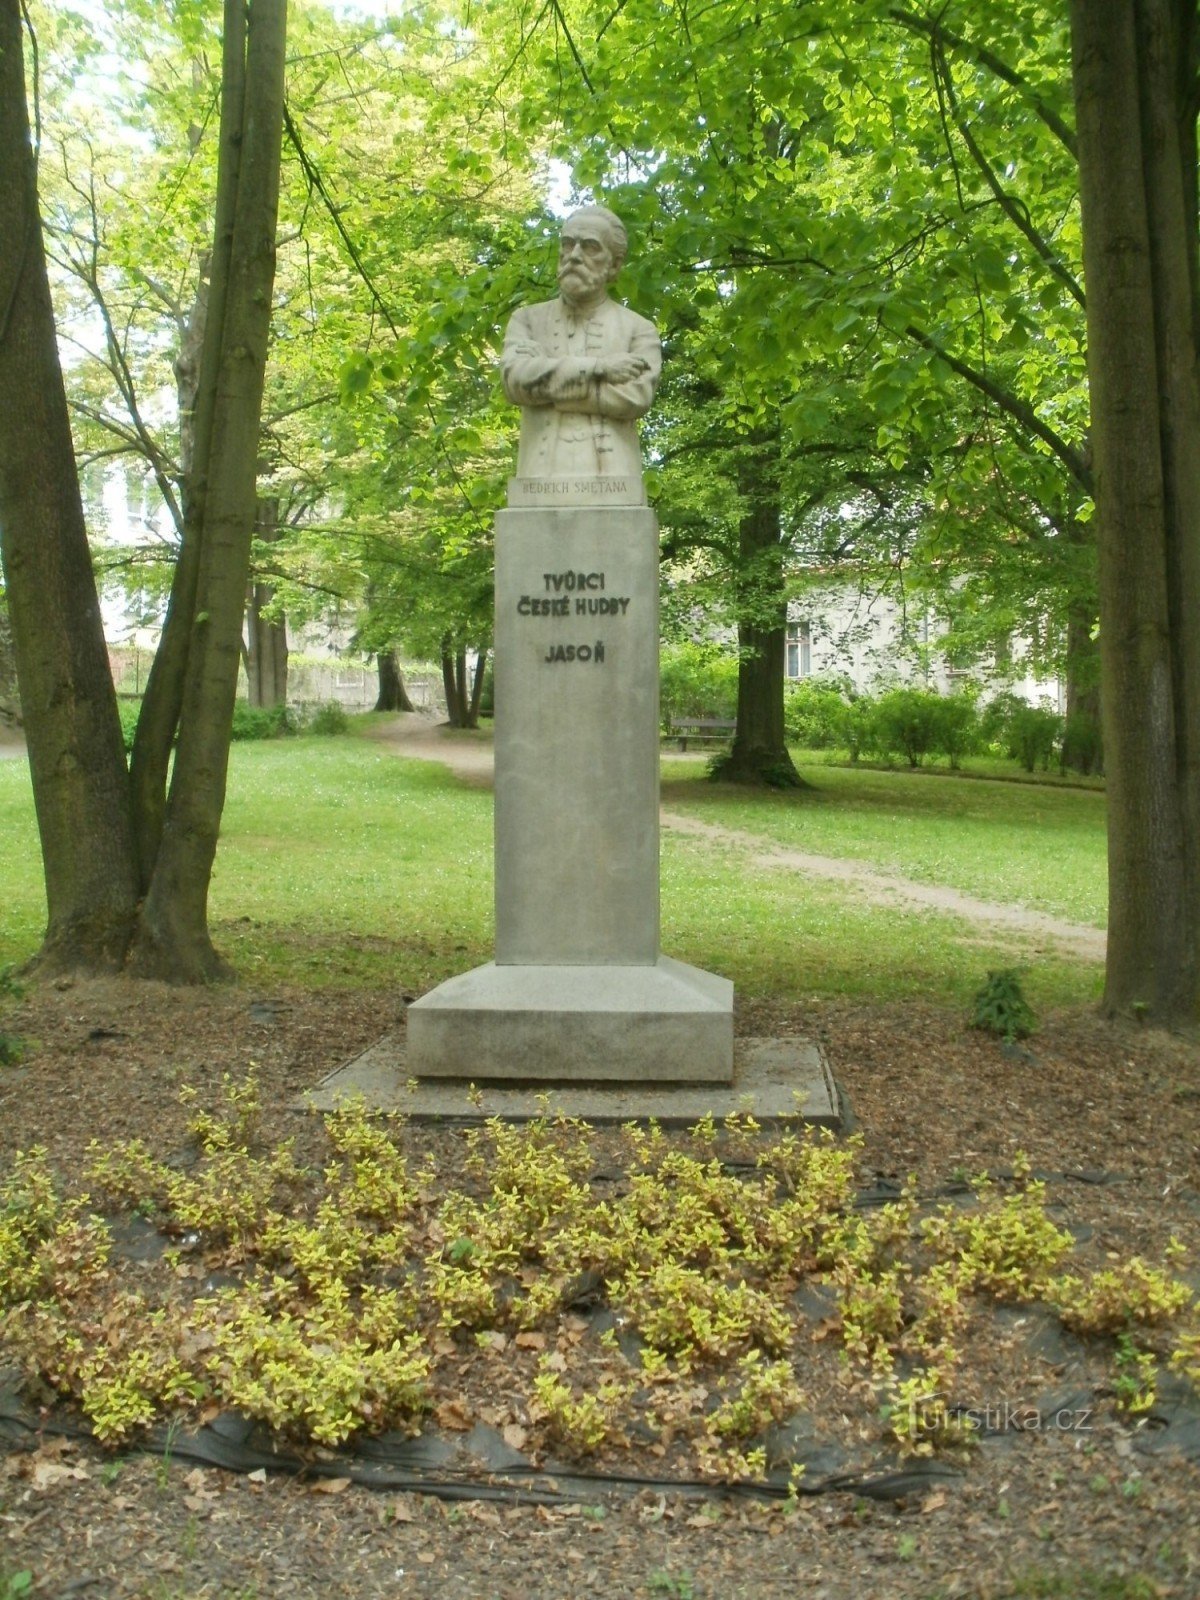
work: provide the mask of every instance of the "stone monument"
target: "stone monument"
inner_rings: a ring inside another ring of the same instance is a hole
[[[658,542],[656,518],[646,504],[636,420],[650,408],[662,365],[655,326],[613,300],[607,292],[626,256],[625,228],[610,211],[588,206],[568,218],[562,230],[557,299],[517,310],[507,331],[500,366],[506,396],[522,409],[517,471],[496,524],[495,729],[496,949],[494,962],[444,982],[407,1010],[408,1070],[417,1077],[520,1081],[729,1084],[733,1078],[732,983],[661,955],[659,942],[658,779]]]

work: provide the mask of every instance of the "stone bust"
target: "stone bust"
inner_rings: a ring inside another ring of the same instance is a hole
[[[591,206],[575,211],[563,225],[557,274],[559,298],[518,309],[508,325],[499,366],[506,398],[523,408],[516,479],[571,481],[570,499],[583,492],[586,480],[610,480],[593,488],[613,490],[608,503],[644,503],[637,421],[651,406],[661,369],[661,346],[654,324],[611,299],[608,290],[626,260],[627,236],[621,221],[606,208]]]

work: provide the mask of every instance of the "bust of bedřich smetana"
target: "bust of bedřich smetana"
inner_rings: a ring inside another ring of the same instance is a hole
[[[510,489],[510,503],[539,504],[594,502],[645,504],[637,421],[650,407],[661,371],[661,346],[655,325],[612,299],[608,291],[627,255],[627,236],[623,224],[609,209],[590,205],[572,213],[562,227],[557,275],[559,297],[516,310],[506,332],[500,366],[505,395],[522,410],[516,479]]]

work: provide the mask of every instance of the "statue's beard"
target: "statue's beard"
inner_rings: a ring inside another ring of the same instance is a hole
[[[556,276],[561,292],[566,299],[580,302],[588,302],[604,292],[604,282],[600,276],[591,274],[584,268],[573,265],[561,269]]]

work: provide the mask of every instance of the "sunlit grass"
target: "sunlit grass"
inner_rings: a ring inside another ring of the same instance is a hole
[[[811,787],[801,791],[752,791],[708,782],[701,764],[669,759],[663,762],[663,801],[670,808],[798,850],[868,861],[873,868],[926,882],[948,885],[986,899],[1021,904],[1101,927],[1106,921],[1107,896],[1104,794],[1097,789],[994,781],[943,775],[802,764],[800,770]]]
[[[398,992],[420,993],[448,975],[491,959],[493,937],[491,792],[461,783],[438,765],[398,757],[368,740],[312,738],[236,745],[211,900],[214,940],[250,986],[294,981],[309,986],[394,985]],[[668,953],[732,977],[744,995],[897,997],[911,995],[964,1004],[990,966],[1022,964],[1030,997],[1039,1005],[1088,1000],[1100,990],[1098,964],[1035,957],[1032,946],[951,917],[869,902],[852,887],[752,863],[749,853],[666,832],[662,850],[663,947]],[[811,774],[819,790],[798,796],[752,795],[707,784],[693,762],[667,763],[666,804],[789,847],[854,858],[1001,899],[1041,904],[1077,917],[1102,905],[1103,846],[1101,798],[1088,792],[1034,789],[1009,797],[1016,786],[825,769]],[[45,917],[41,875],[26,763],[0,762],[0,830],[4,867],[0,922],[0,964],[22,960],[36,949]]]

